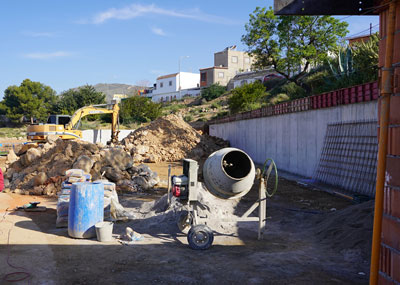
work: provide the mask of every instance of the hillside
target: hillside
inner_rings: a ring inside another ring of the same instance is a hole
[[[109,102],[112,100],[114,94],[125,94],[129,96],[136,94],[139,89],[142,89],[142,87],[133,85],[123,84],[114,83],[112,84],[100,83],[93,86],[95,87],[96,91],[102,92],[107,95],[106,96],[106,101]]]
[[[110,103],[112,99],[114,94],[125,94],[129,96],[135,95],[139,89],[143,89],[144,87],[133,85],[114,83],[109,84],[107,83],[99,83],[95,85],[92,86],[99,92],[103,92],[106,96],[106,103]],[[76,88],[72,88],[75,89],[80,88],[78,87]]]

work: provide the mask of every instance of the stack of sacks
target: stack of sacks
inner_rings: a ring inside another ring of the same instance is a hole
[[[73,183],[89,181],[90,183],[91,179],[91,175],[84,172],[83,170],[79,169],[70,169],[66,171],[67,180],[66,180],[67,182],[72,184]]]
[[[116,184],[107,180],[97,180],[93,182],[96,183],[102,183],[104,186],[104,219],[105,221],[109,221],[113,220],[111,216],[111,199],[114,199],[115,202],[119,203],[118,196],[116,190]]]
[[[85,174],[83,170],[79,169],[71,169],[66,171],[67,178],[61,185],[62,189],[58,196],[57,209],[57,215],[56,226],[57,228],[68,227],[68,214],[69,208],[70,192],[72,187],[72,183],[90,181],[92,176],[89,174]]]

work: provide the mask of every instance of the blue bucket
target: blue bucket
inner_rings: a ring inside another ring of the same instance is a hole
[[[96,236],[95,224],[103,221],[104,215],[103,206],[104,208],[104,185],[101,183],[79,182],[73,184],[70,194],[69,210],[68,215],[68,235],[75,238],[91,238]]]

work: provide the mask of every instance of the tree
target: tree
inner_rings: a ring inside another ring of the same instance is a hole
[[[9,86],[4,93],[5,95],[0,107],[9,119],[15,122],[21,122],[22,117],[29,117],[33,124],[34,118],[45,120],[48,114],[52,109],[57,99],[55,90],[39,82],[36,82],[26,79],[18,86]]]
[[[261,99],[266,95],[265,88],[263,84],[257,81],[238,87],[232,90],[232,94],[228,101],[229,108],[232,113],[236,113],[239,112],[252,110],[261,107]]]
[[[60,95],[59,100],[57,104],[57,112],[63,114],[72,114],[78,109],[85,106],[106,103],[105,98],[105,94],[101,92],[96,91],[96,89],[91,85],[86,85],[77,89],[70,89],[64,92]]]
[[[121,106],[121,117],[124,123],[139,122],[147,122],[155,119],[160,116],[162,112],[161,110],[162,104],[152,102],[150,98],[139,96],[134,96],[124,100]]]
[[[328,57],[328,53],[336,48],[338,40],[346,35],[348,24],[330,16],[275,16],[271,7],[270,9],[257,7],[254,12],[250,16],[250,20],[245,26],[247,34],[242,36],[242,42],[248,46],[248,52],[255,57],[254,67],[261,69],[272,66],[275,70],[289,80],[309,91],[310,87],[301,80],[307,72],[310,66],[314,66],[324,62]]]
[[[379,37],[377,33],[370,36],[369,41],[365,41],[356,43],[352,46],[353,56],[353,65],[355,70],[360,74],[362,74],[364,82],[367,82],[377,80],[378,76],[379,46]]]
[[[213,84],[201,90],[201,96],[208,101],[210,101],[219,97],[224,93],[226,92],[226,87],[219,85],[219,83],[215,83],[217,84]]]

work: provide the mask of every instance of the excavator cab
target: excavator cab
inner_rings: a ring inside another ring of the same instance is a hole
[[[50,115],[47,120],[47,124],[64,125],[64,127],[70,122],[71,118],[71,116],[67,115]]]

